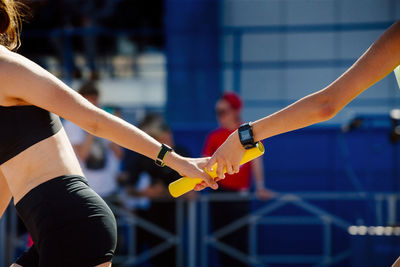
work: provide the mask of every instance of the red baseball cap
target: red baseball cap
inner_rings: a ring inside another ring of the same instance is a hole
[[[237,94],[233,92],[226,92],[222,95],[221,99],[223,99],[228,102],[232,109],[233,108],[235,110],[241,110],[243,105],[242,102],[241,97]]]

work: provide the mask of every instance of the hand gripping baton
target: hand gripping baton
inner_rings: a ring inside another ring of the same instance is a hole
[[[172,196],[176,198],[194,189],[195,186],[203,181],[201,178],[183,177],[169,184],[169,191]],[[258,142],[255,147],[250,149],[246,150],[241,161],[240,162],[240,166],[264,154],[265,149],[262,143]],[[217,163],[212,166],[213,171],[209,171],[205,170],[212,178],[216,178],[218,176],[216,175]],[[224,168],[224,174],[226,171]]]

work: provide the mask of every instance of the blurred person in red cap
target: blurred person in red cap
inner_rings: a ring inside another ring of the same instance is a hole
[[[229,136],[233,132],[241,125],[241,113],[243,105],[240,96],[233,92],[225,92],[217,102],[215,107],[216,117],[220,127],[213,131],[207,136],[203,152],[203,156],[211,156],[218,148]],[[240,172],[232,175],[226,174],[224,179],[219,181],[220,189],[221,192],[245,192],[249,191],[251,184],[251,177],[254,176],[255,180],[255,187],[258,198],[263,199],[270,199],[274,194],[264,186],[264,171],[262,158],[258,158],[240,167]],[[214,230],[216,230],[249,213],[249,201],[235,201],[233,205],[226,205],[226,203],[218,202],[211,204],[211,214]],[[234,246],[243,252],[247,254],[247,243],[248,237],[247,228],[245,227],[227,236],[223,241],[230,245]],[[223,253],[220,253],[221,266],[246,266]]]
[[[218,148],[229,136],[233,132],[241,125],[241,113],[243,105],[240,96],[232,92],[225,92],[217,102],[215,110],[218,123],[220,127],[212,132],[207,136],[203,152],[203,156],[212,156],[213,154]],[[248,191],[251,183],[251,174],[253,174],[256,181],[256,191],[259,198],[263,199],[271,197],[271,191],[267,190],[264,185],[264,174],[262,158],[257,158],[250,163],[242,166],[240,172],[232,175],[226,174],[226,179],[219,181],[221,189],[232,191]]]

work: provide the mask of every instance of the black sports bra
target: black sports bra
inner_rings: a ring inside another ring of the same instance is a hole
[[[0,165],[17,155],[24,150],[37,143],[57,133],[62,127],[59,117],[45,110],[35,106],[14,106],[8,107],[0,106]]]

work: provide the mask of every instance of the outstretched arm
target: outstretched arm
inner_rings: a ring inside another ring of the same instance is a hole
[[[0,101],[14,105],[18,104],[25,105],[34,105],[40,107],[56,114],[74,123],[88,132],[97,136],[108,139],[124,147],[142,154],[150,158],[155,159],[160,149],[161,144],[151,137],[131,124],[96,107],[76,92],[63,83],[54,76],[33,62],[19,55],[3,49],[0,52]],[[182,157],[175,153],[168,153],[164,161],[166,164],[180,173],[192,177],[198,177],[204,179],[208,185],[217,187],[216,183],[202,169],[205,159],[201,160],[195,160]]]
[[[368,88],[388,75],[394,68],[400,64],[400,20],[385,31],[368,49],[346,72],[325,88],[317,92],[307,96],[299,100],[293,104],[275,113],[252,123],[254,135],[256,141],[311,125],[320,122],[328,120],[333,117],[344,107],[356,97]],[[244,151],[239,141],[237,131],[235,131],[213,155],[206,167],[210,167],[216,162],[220,165],[224,165],[219,168],[218,176],[223,177],[221,170],[225,167],[229,170],[238,171],[239,163]]]

